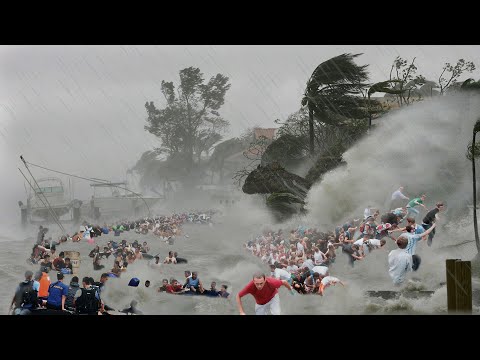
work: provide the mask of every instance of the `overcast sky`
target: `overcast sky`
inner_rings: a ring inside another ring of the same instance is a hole
[[[225,104],[219,111],[231,124],[229,136],[236,136],[251,126],[275,127],[274,119],[284,119],[299,108],[306,81],[319,63],[345,52],[364,54],[356,59],[357,64],[369,64],[370,80],[375,82],[387,79],[392,61],[399,55],[410,60],[415,56],[419,74],[436,81],[445,62],[455,62],[460,58],[473,61],[480,67],[480,46],[365,45],[291,46],[189,46],[174,46],[0,46],[0,159],[9,176],[3,176],[0,200],[18,196],[17,191],[23,189],[23,179],[16,168],[19,164],[18,157],[22,153],[28,161],[74,173],[82,172],[89,176],[100,177],[110,176],[117,180],[123,176],[144,151],[159,145],[155,138],[144,131],[146,112],[144,107],[145,101],[153,101],[158,105],[162,104],[160,85],[162,80],[178,82],[178,71],[189,66],[199,67],[207,80],[219,72],[230,78],[231,88],[227,93]],[[480,70],[462,77],[480,79]]]

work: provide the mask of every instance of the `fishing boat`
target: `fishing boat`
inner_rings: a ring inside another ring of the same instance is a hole
[[[151,216],[151,207],[164,198],[163,196],[144,196],[127,188],[127,181],[121,182],[114,182],[93,178],[81,177],[42,167],[46,170],[81,179],[93,181],[90,185],[94,190],[91,199],[83,201],[73,198],[73,184],[69,182],[68,197],[65,191],[65,187],[61,179],[57,177],[40,178],[36,180],[27,165],[41,167],[41,166],[29,163],[21,156],[22,160],[30,175],[32,180],[28,179],[19,169],[30,187],[30,193],[27,193],[27,200],[25,205],[22,201],[18,202],[21,212],[21,221],[23,226],[29,223],[56,222],[61,227],[60,222],[68,222],[72,221],[78,223],[81,219],[102,220],[112,219],[129,216]],[[68,219],[61,217],[68,214]]]
[[[127,182],[105,182],[103,183],[91,183],[90,185],[93,189],[93,194],[90,201],[84,201],[81,208],[81,214],[88,214],[93,218],[112,218],[130,215],[139,216],[150,213],[150,208],[164,198],[162,197],[146,197],[140,194],[131,191],[127,191]]]
[[[31,190],[27,195],[26,206],[20,200],[19,204],[22,211],[22,222],[29,220],[32,222],[39,221],[53,221],[55,215],[58,219],[69,213],[72,206],[72,201],[70,200],[65,192],[65,188],[61,179],[56,177],[48,177],[46,178],[39,178],[36,182],[35,191]]]

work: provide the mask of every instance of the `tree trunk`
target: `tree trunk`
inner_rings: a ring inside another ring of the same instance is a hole
[[[368,97],[368,109],[369,117],[368,130],[370,131],[372,123],[371,105],[370,100],[370,94]]]
[[[478,232],[477,215],[477,202],[476,187],[475,154],[475,141],[476,133],[474,129],[473,133],[472,152],[472,160],[473,192],[473,218],[474,226],[475,240],[478,254],[479,253],[480,255],[480,241]]]
[[[310,155],[312,155],[313,157],[314,151],[314,123],[313,114],[313,110],[310,105],[309,108],[309,138],[310,142],[309,143]]]

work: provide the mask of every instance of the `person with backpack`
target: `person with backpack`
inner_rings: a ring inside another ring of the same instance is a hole
[[[91,286],[91,281],[90,277],[84,277],[82,281],[83,288],[82,288],[75,294],[74,299],[74,303],[77,314],[88,315],[97,315],[101,307],[101,303],[100,296],[97,290]]]
[[[53,283],[49,286],[49,292],[46,305],[47,309],[58,310],[65,310],[65,303],[68,292],[69,286],[63,283],[64,275],[62,272],[57,272],[57,282]]]
[[[360,234],[357,238],[356,240],[360,240],[359,239],[364,237],[364,235],[368,235],[368,238],[374,238],[376,232],[377,224],[376,225],[374,216],[370,216],[365,219],[365,220],[359,227]]]
[[[25,271],[25,280],[21,283],[20,283],[15,292],[15,294],[12,300],[10,308],[14,307],[14,315],[30,315],[32,310],[38,307],[38,300],[37,295],[38,291],[38,287],[32,279],[33,275],[33,271]]]
[[[69,311],[75,311],[74,303],[74,299],[75,295],[80,289],[79,285],[78,283],[79,279],[77,276],[73,276],[70,282],[70,285],[68,289],[68,293],[65,302],[65,309]]]

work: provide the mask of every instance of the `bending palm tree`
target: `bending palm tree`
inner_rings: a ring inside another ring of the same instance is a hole
[[[302,100],[302,106],[308,106],[309,114],[309,146],[310,154],[313,155],[314,151],[314,117],[322,117],[322,121],[328,122],[328,113],[336,114],[348,117],[356,117],[353,112],[358,111],[360,98],[352,96],[354,94],[359,94],[361,89],[365,87],[364,81],[368,80],[368,75],[366,69],[368,65],[360,66],[356,65],[353,60],[361,54],[342,54],[326,61],[317,66],[308,81],[304,96]]]
[[[478,254],[476,255],[480,257],[480,241],[478,232],[477,215],[477,204],[476,183],[476,179],[475,156],[480,155],[480,144],[476,144],[476,133],[480,131],[480,117],[476,122],[473,129],[473,136],[472,143],[468,145],[467,158],[472,161],[472,172],[473,180],[472,178],[473,188],[473,216],[475,239]],[[461,90],[466,91],[473,91],[477,92],[480,91],[480,81],[475,82],[475,79],[468,79],[461,84]]]
[[[473,132],[473,138],[472,142],[469,146],[467,156],[472,162],[472,172],[473,180],[472,178],[473,188],[473,218],[475,238],[477,250],[480,255],[480,241],[478,232],[477,215],[477,205],[476,182],[476,176],[475,159],[475,155],[480,155],[480,144],[476,144],[476,133],[480,131],[480,119],[478,119],[474,127]]]

